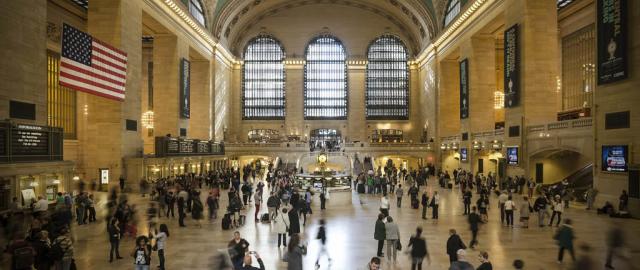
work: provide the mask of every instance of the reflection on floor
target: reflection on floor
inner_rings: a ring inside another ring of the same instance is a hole
[[[314,212],[304,230],[304,237],[308,244],[308,254],[304,260],[305,269],[312,269],[319,250],[319,241],[315,239],[319,218],[324,218],[327,222],[329,252],[333,260],[331,269],[361,269],[376,252],[376,243],[373,239],[374,226],[379,206],[379,197],[374,195],[363,195],[364,205],[360,205],[356,194],[349,192],[337,192],[332,195],[325,211],[320,211],[317,196],[313,206]],[[479,265],[477,257],[480,250],[487,250],[495,269],[514,269],[510,266],[515,258],[525,260],[525,269],[568,269],[571,264],[570,256],[566,256],[564,264],[556,264],[557,248],[553,236],[555,229],[550,227],[540,228],[534,225],[538,217],[532,216],[530,229],[516,228],[512,229],[500,226],[499,213],[496,209],[497,199],[492,197],[488,223],[481,227],[479,235],[479,246],[474,250],[468,250],[469,261],[475,266]],[[423,269],[448,269],[448,258],[444,252],[449,228],[455,228],[467,244],[470,239],[470,234],[462,206],[459,190],[442,190],[435,188],[441,195],[440,218],[437,222],[420,219],[420,211],[411,209],[406,197],[400,210],[393,204],[390,214],[400,226],[401,240],[404,246],[417,226],[423,226],[432,262]],[[217,250],[225,247],[232,236],[234,230],[222,231],[219,220],[204,224],[202,228],[195,228],[193,221],[187,219],[187,228],[178,228],[176,219],[161,218],[161,222],[169,225],[171,234],[166,247],[167,269],[218,269],[210,263]],[[109,247],[105,223],[74,227],[76,261],[80,269],[131,269],[133,261],[129,256],[134,244],[131,238],[122,241],[121,252],[125,258],[110,264],[108,260]],[[614,220],[573,206],[565,212],[564,216],[573,219],[577,237],[576,244],[587,243],[593,248],[591,254],[600,270],[604,264],[606,232]],[[270,225],[253,221],[254,206],[249,206],[246,211],[249,218],[246,225],[238,230],[251,244],[250,249],[261,254],[267,269],[286,269],[286,264],[281,259],[285,249],[277,249],[277,234],[273,233]],[[623,253],[626,258],[640,256],[640,220],[621,220],[619,224],[625,231],[627,247]],[[410,269],[409,257],[403,253],[396,264],[388,264],[383,260],[384,269]],[[616,269],[635,269],[618,257],[614,262]],[[139,212],[146,206],[146,198],[131,196],[132,200],[138,202]],[[154,253],[151,269],[156,269],[157,257]],[[325,258],[321,263],[321,269],[329,269]],[[226,193],[221,206],[227,206]],[[432,192],[433,186],[431,182],[428,191]]]

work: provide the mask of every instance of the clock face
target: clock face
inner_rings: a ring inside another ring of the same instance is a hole
[[[327,161],[327,156],[325,155],[319,155],[318,160],[319,162],[323,163]]]

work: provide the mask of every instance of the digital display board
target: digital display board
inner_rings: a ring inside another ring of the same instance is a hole
[[[602,145],[602,171],[615,172],[627,172],[629,163],[628,156],[628,145]]]
[[[468,161],[468,149],[466,148],[461,148],[460,151],[460,157],[461,161],[465,162]]]
[[[519,163],[518,147],[507,147],[507,164],[510,165],[518,165]]]

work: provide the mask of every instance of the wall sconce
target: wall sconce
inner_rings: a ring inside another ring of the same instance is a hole
[[[80,180],[79,176],[75,176],[71,179],[74,181],[79,181]]]
[[[443,143],[444,144],[441,144],[440,148],[441,150],[445,150],[447,147],[447,145]]]

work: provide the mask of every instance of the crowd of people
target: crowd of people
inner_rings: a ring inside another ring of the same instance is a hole
[[[207,209],[206,218],[210,221],[221,219],[222,230],[235,229],[244,225],[251,205],[254,205],[253,220],[272,225],[272,231],[277,237],[277,248],[285,247],[283,259],[290,270],[303,269],[303,257],[307,255],[307,244],[302,234],[307,223],[307,216],[313,214],[313,198],[318,191],[301,188],[295,180],[296,169],[276,169],[271,165],[264,167],[255,164],[238,170],[220,169],[201,174],[192,173],[140,182],[140,191],[149,205],[140,214],[136,205],[129,202],[128,193],[111,190],[106,203],[104,219],[110,244],[109,262],[122,259],[120,245],[122,239],[129,237],[136,240],[130,255],[136,269],[146,270],[150,268],[154,251],[158,259],[158,268],[164,270],[166,265],[165,250],[170,234],[168,225],[162,222],[162,218],[175,218],[175,208],[178,213],[178,226],[185,227],[188,214],[196,227],[201,227]],[[546,189],[521,176],[499,183],[495,175],[472,174],[463,170],[454,170],[451,177],[448,171],[436,170],[432,165],[415,169],[400,169],[390,162],[383,167],[359,173],[351,184],[362,205],[365,197],[380,197],[379,214],[375,222],[374,238],[377,242],[376,254],[366,265],[366,269],[379,269],[382,263],[395,264],[398,259],[398,252],[405,248],[410,256],[412,270],[421,269],[424,261],[430,263],[432,257],[423,234],[423,226],[418,226],[403,248],[400,227],[391,215],[391,196],[395,197],[396,208],[422,209],[418,212],[423,220],[438,222],[441,202],[439,191],[457,188],[463,208],[459,210],[466,217],[471,235],[467,245],[455,229],[450,229],[445,250],[450,262],[449,269],[493,269],[488,251],[478,251],[479,265],[475,268],[467,258],[468,248],[474,249],[478,244],[478,234],[489,219],[499,219],[505,229],[528,229],[530,215],[537,215],[538,227],[556,226],[555,240],[558,244],[558,263],[562,262],[566,251],[581,269],[594,269],[587,256],[576,257],[574,245],[575,233],[572,226],[572,220],[562,215],[568,206],[563,188]],[[75,194],[59,193],[52,209],[45,198],[39,197],[23,210],[15,197],[9,215],[3,218],[5,237],[10,240],[4,249],[11,256],[11,269],[76,269],[74,258],[74,240],[70,235],[71,226],[81,226],[98,221],[96,208],[98,203],[91,191],[81,184]],[[223,254],[230,259],[228,265],[221,264],[219,269],[264,270],[265,266],[259,254],[249,248],[250,244],[237,229]],[[323,257],[330,266],[332,261],[327,242],[327,221],[320,218],[318,232],[314,235],[321,245],[314,265],[319,268]],[[624,245],[624,237],[620,228],[614,228],[608,233],[606,266],[612,270],[614,254]],[[325,210],[330,193],[323,189],[319,193],[321,211]],[[624,191],[620,199],[619,211],[626,211],[628,197]],[[434,176],[440,188],[427,188],[429,176]],[[520,258],[514,258],[513,269],[523,269],[524,261]],[[227,207],[222,207],[220,197],[223,190],[228,193]],[[582,244],[580,249],[585,255],[591,248]],[[493,218],[488,214],[493,205],[497,212]],[[410,203],[403,206],[404,197],[409,197]],[[127,190],[121,179],[120,190]],[[206,193],[206,199],[202,201],[201,191]],[[266,203],[266,214],[260,211]]]

